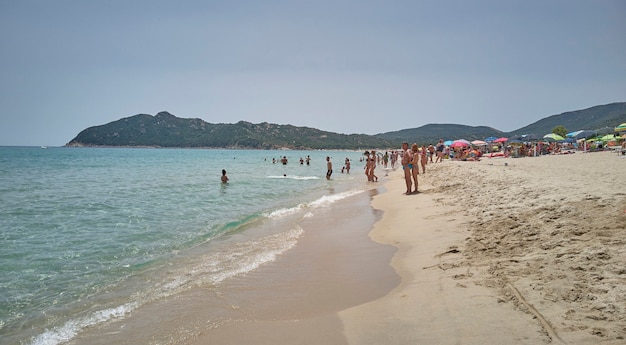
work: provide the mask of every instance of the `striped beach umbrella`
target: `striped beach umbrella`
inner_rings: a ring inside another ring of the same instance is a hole
[[[614,131],[617,132],[626,132],[626,123],[623,123],[615,127]]]

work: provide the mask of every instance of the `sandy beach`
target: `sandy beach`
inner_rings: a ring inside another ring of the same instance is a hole
[[[350,344],[622,344],[626,343],[626,160],[611,152],[601,152],[512,159],[497,158],[471,162],[449,161],[428,165],[426,175],[420,175],[420,194],[404,196],[404,179],[396,171],[385,185],[387,192],[375,197],[372,206],[385,212],[371,234],[373,240],[397,246],[398,250],[391,263],[401,277],[401,284],[385,297],[339,312],[345,334]]]

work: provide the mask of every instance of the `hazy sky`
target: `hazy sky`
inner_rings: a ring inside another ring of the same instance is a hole
[[[417,127],[433,122],[489,126],[509,132],[551,115],[626,100],[626,0],[616,0],[424,1],[362,0],[260,1],[58,0],[0,0],[0,145],[65,145],[83,129],[141,113],[154,115],[165,110],[181,118],[201,118],[209,123],[264,122],[312,127],[333,132],[373,134]]]

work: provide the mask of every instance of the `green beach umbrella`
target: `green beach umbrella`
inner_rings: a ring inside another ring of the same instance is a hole
[[[617,140],[617,139],[614,135],[610,134],[608,134],[600,138],[599,139],[599,140],[605,142]]]
[[[623,123],[621,124],[616,127],[615,127],[614,131],[617,132],[626,132],[626,123]]]
[[[549,133],[543,136],[544,139],[557,141],[564,140],[564,138],[557,134],[553,133]]]

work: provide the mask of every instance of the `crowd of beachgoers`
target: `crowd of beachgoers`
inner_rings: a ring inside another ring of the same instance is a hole
[[[411,163],[419,161],[419,165],[424,173],[426,164],[440,162],[446,159],[465,161],[477,161],[484,157],[492,158],[499,157],[509,158],[534,157],[550,154],[568,154],[578,152],[593,152],[611,150],[616,150],[626,154],[626,124],[622,124],[614,128],[614,133],[602,135],[594,131],[581,130],[568,133],[564,138],[551,132],[542,137],[531,135],[520,135],[509,138],[503,137],[489,137],[482,140],[470,141],[463,139],[445,141],[441,138],[437,144],[424,145],[420,147],[416,144],[411,145],[411,150],[408,151],[409,155],[414,155],[420,159],[411,159]],[[366,151],[366,163],[375,158],[377,164],[387,168],[390,163],[391,168],[396,168],[398,156],[402,157],[407,150],[393,150],[376,155],[374,151]]]

